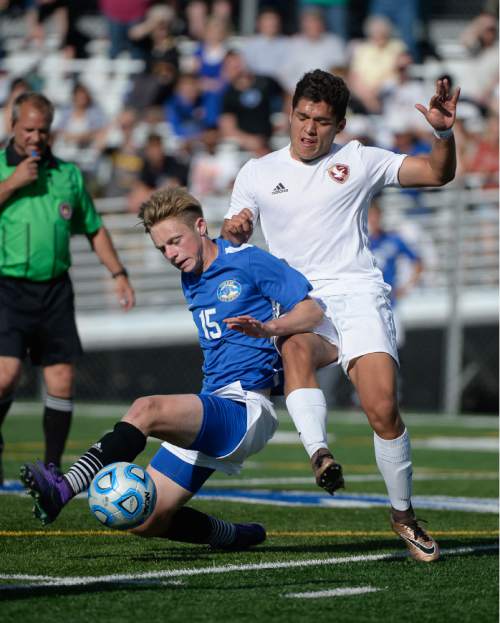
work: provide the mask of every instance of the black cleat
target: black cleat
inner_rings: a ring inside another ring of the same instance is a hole
[[[321,448],[315,452],[311,458],[311,464],[315,477],[317,485],[325,490],[332,496],[337,489],[344,488],[344,479],[341,465],[336,462],[330,451],[326,448]]]

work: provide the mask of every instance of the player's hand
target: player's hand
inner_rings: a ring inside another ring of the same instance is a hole
[[[21,188],[38,179],[40,156],[37,155],[26,158],[18,165],[13,173],[10,177],[10,182],[14,188]]]
[[[266,324],[248,315],[243,315],[224,319],[223,321],[228,327],[230,329],[238,331],[248,336],[258,338],[268,338],[273,336],[274,334]]]
[[[427,110],[422,104],[416,104],[415,108],[423,114],[429,124],[437,131],[444,131],[450,129],[454,124],[456,116],[456,108],[460,93],[460,88],[456,89],[452,96],[450,92],[450,85],[448,79],[444,79],[436,81],[436,92],[431,99]]]
[[[245,207],[242,211],[228,219],[225,219],[222,230],[222,236],[237,245],[247,242],[253,232],[253,214],[251,210]]]
[[[115,278],[115,290],[119,303],[121,307],[124,311],[129,311],[135,304],[135,294],[133,289],[127,277],[123,275],[121,275]]]

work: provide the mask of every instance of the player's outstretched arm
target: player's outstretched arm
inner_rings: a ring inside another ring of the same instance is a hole
[[[455,177],[456,163],[456,149],[452,130],[456,117],[456,109],[461,89],[457,88],[454,94],[450,94],[450,85],[447,79],[436,81],[436,91],[430,101],[428,109],[421,104],[414,105],[423,115],[434,131],[434,138],[431,153],[426,157],[407,157],[403,162],[399,171],[399,182],[404,187],[441,186],[451,181]]]
[[[245,315],[223,319],[230,329],[236,330],[251,337],[267,338],[277,336],[285,336],[300,333],[304,333],[309,332],[320,323],[323,317],[323,311],[319,305],[312,299],[306,298],[293,307],[291,311],[277,319],[270,320],[264,323],[250,316]]]
[[[245,208],[237,214],[228,219],[225,219],[221,230],[221,236],[229,241],[234,245],[238,246],[247,242],[250,238],[253,232],[253,215],[251,209]]]

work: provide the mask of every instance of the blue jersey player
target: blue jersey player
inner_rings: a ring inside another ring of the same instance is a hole
[[[369,243],[370,249],[375,257],[377,265],[382,272],[384,280],[391,288],[391,301],[393,308],[399,298],[403,297],[419,280],[423,267],[421,258],[405,241],[398,233],[385,230],[382,225],[382,212],[378,203],[373,201],[368,212]],[[398,262],[399,258],[405,258],[411,263],[412,272],[405,284],[401,285],[398,281]]]
[[[140,209],[140,218],[156,247],[182,274],[182,287],[196,326],[204,356],[204,380],[202,392],[197,395],[157,395],[137,399],[122,419],[62,475],[50,464],[47,468],[40,460],[21,467],[21,480],[35,500],[35,515],[45,524],[52,522],[75,495],[87,489],[94,475],[104,466],[117,461],[132,462],[144,448],[149,435],[164,441],[148,467],[157,489],[157,501],[152,515],[133,532],[144,536],[164,537],[176,541],[207,544],[221,549],[243,549],[262,542],[267,534],[260,524],[234,524],[208,515],[185,505],[216,469],[229,474],[237,473],[246,457],[261,450],[274,433],[278,422],[268,395],[276,380],[278,357],[270,337],[309,331],[323,319],[323,311],[308,295],[311,286],[303,276],[282,261],[251,245],[232,247],[226,240],[210,240],[200,203],[182,188],[157,191]],[[273,301],[278,302],[285,314],[275,320],[273,313]]]
[[[397,348],[403,348],[405,339],[405,333],[397,305],[398,300],[404,297],[419,281],[423,270],[423,264],[420,257],[404,240],[398,233],[385,230],[382,225],[382,211],[377,201],[373,200],[368,212],[369,245],[378,266],[382,273],[384,281],[392,289],[390,294],[396,333]],[[402,258],[406,259],[411,270],[402,284],[400,277],[398,261]]]

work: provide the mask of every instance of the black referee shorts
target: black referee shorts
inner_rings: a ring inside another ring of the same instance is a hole
[[[69,274],[65,274],[51,281],[37,282],[24,279],[0,277],[0,356],[10,356],[23,360],[29,354],[33,364],[45,366],[71,362],[81,355],[83,351],[76,327],[73,290]]]

